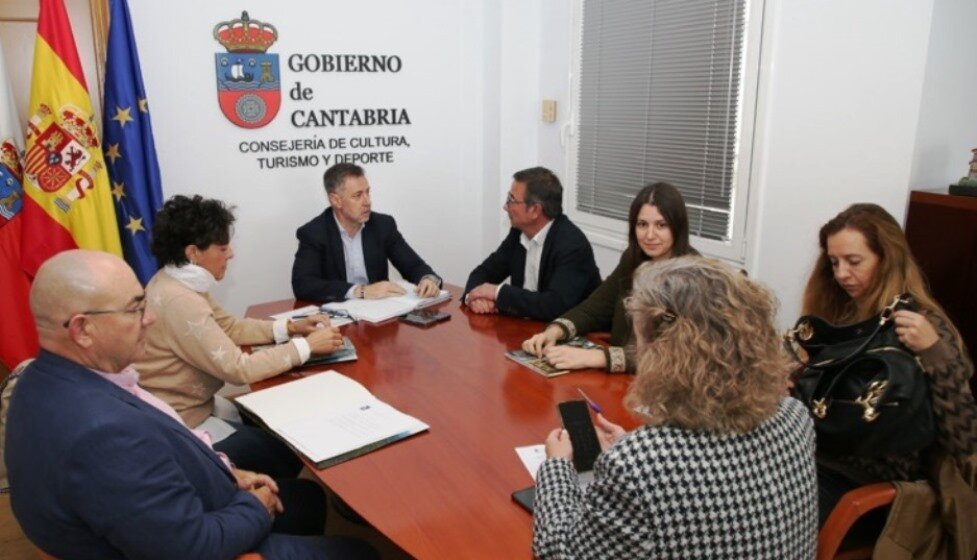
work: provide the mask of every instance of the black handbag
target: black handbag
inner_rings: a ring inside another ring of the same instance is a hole
[[[807,406],[813,417],[819,451],[833,456],[842,455],[873,457],[908,454],[928,447],[935,440],[936,430],[928,379],[918,358],[898,340],[892,314],[899,309],[916,310],[911,294],[903,294],[894,298],[879,316],[857,324],[838,326],[812,315],[802,316],[784,338],[786,349],[803,365],[794,379],[793,395]],[[796,353],[795,344],[803,348],[808,357],[806,364]]]

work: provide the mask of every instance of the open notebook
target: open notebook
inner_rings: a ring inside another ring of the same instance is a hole
[[[281,438],[321,468],[334,465],[429,429],[428,425],[411,416],[402,413],[378,399],[359,383],[352,379],[332,370],[237,397],[236,403],[258,418]]]
[[[415,293],[416,285],[402,280],[395,282],[406,289],[406,294],[399,296],[377,299],[350,299],[345,301],[329,303],[322,306],[323,311],[342,311],[356,319],[374,323],[378,323],[410,312],[451,299],[450,293],[445,290],[441,290],[438,295],[428,298],[420,298]]]

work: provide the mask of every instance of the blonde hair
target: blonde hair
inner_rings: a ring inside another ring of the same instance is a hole
[[[625,406],[642,411],[650,425],[670,424],[687,429],[742,433],[749,431],[774,414],[785,391],[785,373],[789,365],[780,349],[779,337],[774,324],[777,302],[769,291],[721,262],[700,257],[687,256],[642,265],[635,273],[632,295],[625,301],[634,325],[637,347],[637,374],[625,398]]]
[[[869,203],[852,204],[824,225],[819,232],[819,243],[821,250],[804,292],[802,313],[816,315],[837,324],[861,321],[879,313],[898,295],[908,291],[913,295],[920,307],[940,316],[952,331],[958,348],[963,351],[962,339],[943,309],[930,294],[924,275],[912,255],[904,234],[898,222],[880,205]],[[834,273],[827,251],[827,238],[849,228],[862,234],[868,247],[880,260],[865,296],[856,301],[845,292],[834,278]]]

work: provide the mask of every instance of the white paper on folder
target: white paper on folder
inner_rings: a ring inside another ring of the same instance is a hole
[[[360,384],[352,379],[332,370],[237,397],[237,402],[258,416],[269,427],[313,461],[318,463],[345,453],[370,446],[397,435],[415,434],[430,429],[427,425],[415,418],[400,412],[379,400]]]
[[[347,407],[354,403],[369,402],[376,399],[368,390],[356,381],[333,370],[305,377],[301,379],[237,397],[237,402],[256,413],[270,428],[278,430],[283,426],[321,411],[328,412]]]
[[[375,323],[380,322],[450,299],[450,292],[442,290],[435,296],[428,298],[419,298],[415,292],[416,286],[412,283],[401,280],[396,283],[405,289],[406,293],[403,295],[378,299],[350,299],[345,301],[329,303],[322,306],[326,310],[344,311],[357,319]]]
[[[351,452],[373,442],[384,440],[403,433],[414,433],[428,429],[426,425],[380,401],[376,400],[371,403],[349,409],[306,418],[291,422],[281,427],[280,432],[287,439],[301,446],[300,450],[313,460],[317,461]]]

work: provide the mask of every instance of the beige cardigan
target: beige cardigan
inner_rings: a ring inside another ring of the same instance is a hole
[[[156,322],[147,329],[145,353],[136,365],[140,375],[140,385],[173,407],[191,428],[195,428],[213,413],[213,395],[227,382],[246,384],[272,377],[300,364],[300,355],[295,345],[291,343],[253,354],[243,353],[238,345],[270,343],[274,341],[272,320],[238,319],[230,315],[207,293],[198,293],[160,269],[146,287],[148,308],[156,317]]]

